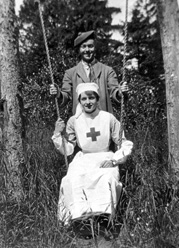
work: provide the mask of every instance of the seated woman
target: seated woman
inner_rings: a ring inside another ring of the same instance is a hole
[[[82,151],[78,152],[69,166],[67,174],[62,180],[60,190],[58,209],[58,218],[67,225],[70,220],[84,219],[90,216],[105,214],[109,214],[111,218],[114,216],[116,207],[120,197],[122,186],[121,182],[119,180],[119,173],[117,165],[125,162],[133,147],[133,143],[125,139],[124,134],[121,149],[114,153],[108,150],[111,140],[117,144],[119,143],[119,139],[120,123],[113,115],[107,112],[100,110],[98,106],[99,98],[98,86],[94,83],[87,83],[83,84],[79,84],[76,90],[77,92],[79,103],[77,109],[76,114],[69,119],[66,126],[65,143],[67,156],[73,154],[75,145],[78,144]],[[65,124],[62,120],[58,119],[56,123],[54,134],[52,139],[57,149],[63,154],[64,152],[61,133],[64,133]]]

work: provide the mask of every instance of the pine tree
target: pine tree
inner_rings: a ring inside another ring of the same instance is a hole
[[[168,136],[169,152],[169,156],[172,168],[177,172],[179,168],[179,137],[178,133],[179,127],[179,103],[178,99],[179,85],[178,80],[179,82],[179,73],[178,75],[179,67],[179,60],[178,56],[179,52],[179,29],[178,8],[178,4],[177,0],[173,1],[169,0],[161,0],[157,2],[159,17],[161,34],[162,42],[162,49],[164,58],[165,70],[166,86],[167,108]]]
[[[2,132],[3,130],[2,141],[3,154],[1,149],[0,151],[1,161],[1,171],[3,168],[3,175],[5,180],[1,180],[4,182],[7,193],[6,197],[10,195],[10,198],[14,200],[20,201],[23,195],[22,182],[22,173],[25,161],[24,156],[23,142],[22,135],[23,131],[22,126],[21,109],[22,111],[22,100],[21,95],[19,91],[19,75],[18,71],[17,42],[17,37],[16,20],[14,10],[14,0],[0,0],[0,17],[1,21],[0,30],[0,81],[1,104],[2,102],[1,108],[3,117],[2,120]]]

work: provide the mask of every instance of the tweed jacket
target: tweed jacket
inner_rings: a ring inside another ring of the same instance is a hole
[[[95,76],[95,80],[99,87],[99,95],[100,93],[99,105],[100,109],[111,113],[113,112],[112,109],[111,98],[112,98],[117,101],[117,95],[121,96],[121,93],[118,82],[116,74],[112,68],[103,64],[98,61],[96,61],[93,66],[93,68]],[[75,114],[76,107],[78,102],[76,91],[77,84],[89,82],[89,80],[85,72],[85,71],[81,61],[77,65],[72,68],[71,68],[66,71],[63,79],[61,92],[62,94],[62,105],[66,105],[68,100],[72,99],[73,103],[73,114]]]

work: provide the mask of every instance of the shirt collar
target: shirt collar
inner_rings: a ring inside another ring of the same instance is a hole
[[[96,61],[95,59],[90,63],[88,63],[82,60],[83,61],[81,61],[83,66],[85,67],[83,68],[89,69],[91,65],[94,65]]]

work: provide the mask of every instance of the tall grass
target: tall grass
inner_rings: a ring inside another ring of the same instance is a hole
[[[13,202],[9,202],[8,194],[4,187],[1,199],[1,247],[67,247],[73,242],[73,235],[57,222],[57,206],[59,187],[61,178],[65,175],[64,159],[55,149],[51,141],[52,131],[45,129],[41,130],[34,128],[30,128],[27,133],[27,141],[26,145],[27,149],[26,160],[27,158],[26,168],[24,168],[23,185],[25,193],[24,198],[21,203]]]
[[[174,173],[173,173],[167,160],[167,147],[165,137],[160,142],[155,130],[143,125],[130,134],[135,145],[133,153],[131,157],[124,166],[120,168],[121,179],[124,186],[123,194],[118,209],[118,213],[116,219],[116,225],[121,226],[121,230],[115,237],[115,243],[110,247],[146,248],[162,248],[179,247],[179,240],[178,236],[179,226],[179,206],[177,186]],[[65,227],[57,221],[57,207],[59,188],[61,179],[66,173],[64,158],[56,150],[51,140],[52,132],[52,128],[48,128],[29,127],[27,131],[27,137],[26,144],[27,152],[26,156],[27,162],[23,174],[24,197],[20,203],[9,201],[8,193],[5,187],[5,171],[2,170],[1,177],[1,187],[2,189],[0,207],[1,208],[0,223],[1,230],[0,237],[0,247],[4,248],[37,247],[41,248],[80,247],[77,236],[72,227]],[[100,245],[100,241],[96,239],[90,243],[86,244],[86,247],[105,247],[105,245]],[[1,163],[1,169],[5,166]],[[85,248],[85,243],[81,246]]]

